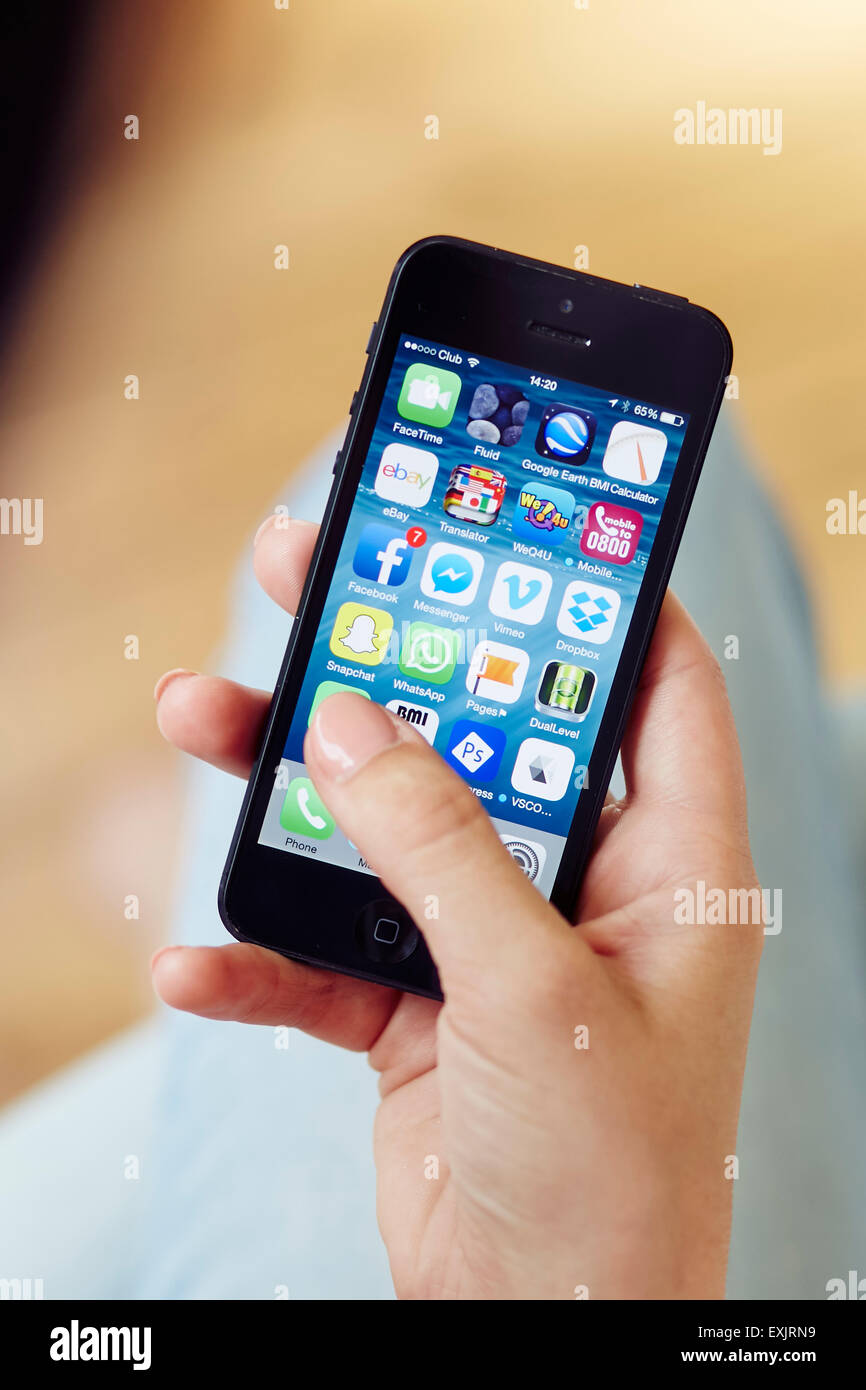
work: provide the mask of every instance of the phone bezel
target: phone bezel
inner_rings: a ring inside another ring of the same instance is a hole
[[[452,237],[436,236],[411,245],[397,263],[368,346],[368,359],[344,444],[337,457],[331,494],[268,716],[258,758],[248,784],[220,884],[218,904],[222,920],[234,937],[270,947],[292,958],[434,997],[442,997],[435,968],[423,940],[409,958],[394,965],[371,964],[355,942],[354,925],[364,906],[388,893],[378,878],[258,844],[258,836],[358,484],[399,337],[407,333],[560,378],[650,402],[675,402],[689,422],[588,768],[587,785],[579,798],[550,901],[570,916],[638,681],[731,366],[732,346],[726,327],[716,316],[682,298],[640,286],[629,286]],[[529,322],[543,322],[587,341],[586,347],[530,331]],[[573,304],[567,314],[559,306],[565,298]]]

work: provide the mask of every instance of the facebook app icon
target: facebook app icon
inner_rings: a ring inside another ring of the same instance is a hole
[[[407,579],[412,557],[412,551],[403,533],[389,526],[378,523],[371,523],[364,526],[353,559],[353,568],[356,575],[385,586],[400,586]]]

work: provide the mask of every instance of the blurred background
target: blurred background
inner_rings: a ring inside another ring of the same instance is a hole
[[[583,246],[594,274],[665,288],[713,308],[732,329],[739,396],[724,406],[752,442],[765,484],[790,531],[811,588],[823,652],[823,678],[837,689],[866,679],[865,536],[827,534],[827,502],[866,485],[859,434],[866,192],[861,176],[866,11],[857,0],[729,0],[723,7],[686,0],[588,0],[363,0],[256,0],[153,0],[146,6],[68,4],[60,15],[8,18],[3,355],[0,365],[0,493],[44,499],[44,543],[0,535],[0,620],[4,637],[0,1101],[8,1099],[153,1008],[145,961],[164,938],[178,860],[183,768],[154,727],[152,686],[165,668],[205,668],[224,627],[232,578],[258,524],[316,443],[343,420],[390,270],[405,245],[430,232],[450,232],[570,266]],[[783,151],[674,143],[674,111],[697,104],[783,109]],[[274,269],[276,245],[289,246],[290,269]],[[124,138],[126,116],[138,116],[140,139]],[[124,397],[128,375],[140,378],[140,399]],[[138,919],[124,916],[128,894],[140,899]],[[439,139],[426,139],[427,117],[439,117]],[[135,636],[139,659],[125,659],[125,643]]]

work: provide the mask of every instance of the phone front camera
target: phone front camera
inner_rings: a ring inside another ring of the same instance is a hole
[[[567,298],[563,298],[559,304],[559,308],[562,313],[570,313],[573,308],[573,301]]]

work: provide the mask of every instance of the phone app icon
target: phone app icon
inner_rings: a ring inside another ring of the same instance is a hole
[[[387,702],[386,708],[396,714],[420,733],[432,747],[439,725],[439,714],[431,707],[395,698]]]
[[[445,684],[453,677],[459,654],[460,634],[454,630],[423,622],[409,623],[403,642],[399,660],[399,669],[405,675],[418,678],[434,684]]]
[[[290,783],[283,802],[279,818],[281,827],[288,832],[322,840],[329,838],[335,830],[335,822],[320,799],[310,778],[296,777]]]
[[[577,580],[568,584],[564,592],[556,622],[557,628],[563,635],[594,645],[606,643],[612,636],[621,604],[620,594],[614,589]]]
[[[472,522],[484,526],[491,526],[498,517],[506,490],[506,478],[501,472],[478,464],[461,464],[452,470],[443,504],[444,511],[457,520]]]
[[[462,384],[461,378],[455,372],[421,362],[411,364],[406,371],[397,404],[397,409],[400,415],[412,421],[442,428],[449,424],[454,415]]]
[[[535,451],[546,458],[564,461],[576,466],[582,465],[588,459],[595,436],[597,424],[596,417],[587,410],[559,404],[552,404],[544,411],[536,437]]]
[[[312,721],[313,717],[319,705],[332,694],[344,691],[357,694],[367,699],[371,698],[369,692],[361,687],[334,681],[321,681],[316,689],[308,718],[308,726]]]
[[[525,486],[518,496],[512,521],[512,532],[516,536],[549,546],[560,543],[566,536],[574,513],[575,499],[571,492],[543,483]]]
[[[544,846],[537,842],[507,834],[500,833],[500,839],[506,849],[531,882],[536,881],[546,862],[547,852]]]
[[[550,712],[562,718],[577,720],[584,718],[587,713],[597,686],[597,677],[593,671],[566,662],[552,661],[545,666],[536,695],[536,707],[543,712]]]
[[[384,586],[397,586],[402,584],[408,576],[413,552],[404,532],[380,523],[369,523],[363,527],[353,558],[353,569],[355,574]]]
[[[511,785],[517,791],[539,799],[552,801],[561,800],[568,790],[575,761],[575,753],[573,748],[537,738],[528,738],[521,743],[512,772]]]
[[[631,421],[624,420],[613,426],[602,462],[603,471],[613,477],[639,484],[654,484],[658,478],[667,448],[667,437],[663,431]]]
[[[489,610],[499,617],[518,620],[524,625],[534,625],[541,621],[552,589],[552,575],[546,570],[512,561],[505,561],[497,569],[489,599]]]
[[[386,446],[382,455],[374,484],[375,493],[384,500],[411,507],[423,507],[429,502],[439,466],[438,457],[431,452],[401,443],[391,443]]]
[[[500,765],[506,744],[506,734],[502,728],[460,718],[453,726],[444,755],[446,759],[457,771],[475,781],[489,781],[495,777]]]
[[[472,654],[466,681],[466,687],[470,694],[502,704],[515,703],[522,691],[529,665],[528,653],[519,648],[485,639],[477,644]]]
[[[634,558],[642,528],[642,515],[636,511],[606,502],[598,502],[591,505],[580,539],[580,549],[584,554],[607,563],[620,565],[629,563]]]
[[[426,596],[462,606],[470,604],[476,595],[483,570],[483,557],[472,550],[445,542],[437,542],[431,546],[420,582],[421,592]]]
[[[475,440],[494,446],[511,446],[519,442],[530,407],[529,402],[520,389],[506,384],[482,383],[475,388],[469,407],[466,431]]]
[[[383,660],[393,626],[393,617],[391,613],[362,603],[348,602],[340,605],[329,643],[330,651],[339,658],[367,665],[377,665]]]

